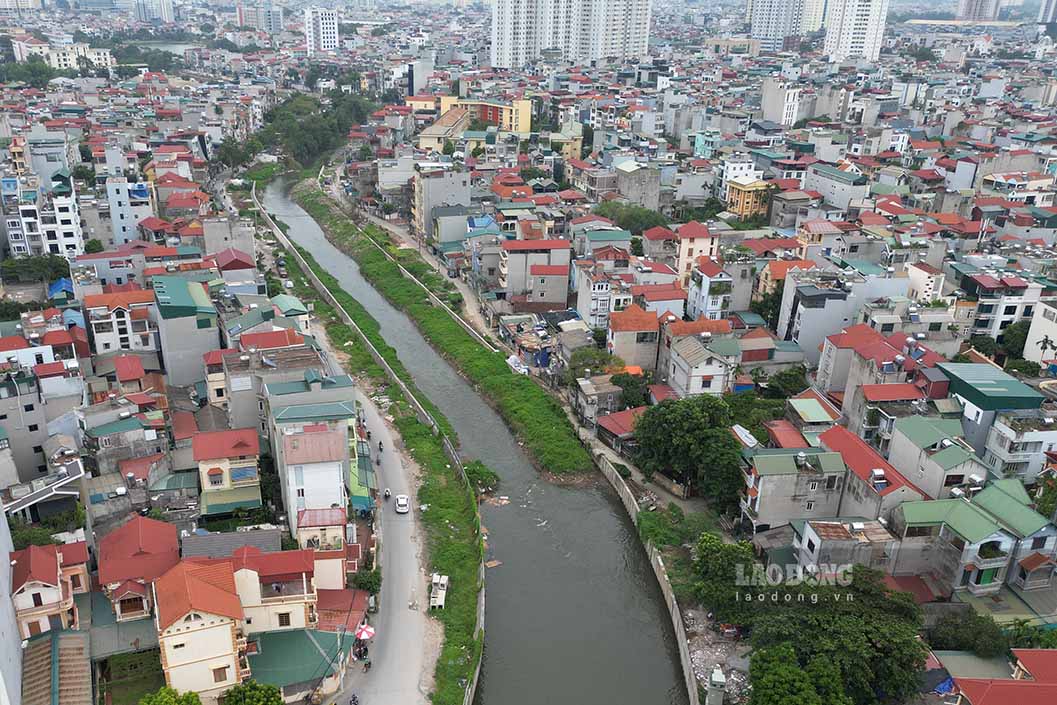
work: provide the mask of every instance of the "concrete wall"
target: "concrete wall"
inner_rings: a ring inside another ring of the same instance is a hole
[[[21,679],[22,653],[13,600],[0,599],[0,701],[14,705],[21,705]],[[7,590],[11,584],[11,576],[12,568],[7,558],[13,549],[12,541],[6,517],[0,511],[0,556],[5,557],[0,563],[0,584]]]
[[[215,324],[207,328],[198,328],[195,315],[182,318],[158,319],[163,358],[169,385],[175,386],[188,386],[205,379],[203,360],[203,354],[221,347],[219,331]]]

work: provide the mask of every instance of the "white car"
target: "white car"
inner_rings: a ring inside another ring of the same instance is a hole
[[[408,495],[396,495],[395,500],[395,511],[399,514],[405,514],[409,512],[410,508],[410,503]]]

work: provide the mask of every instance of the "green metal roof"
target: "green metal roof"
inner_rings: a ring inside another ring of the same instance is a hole
[[[130,417],[125,419],[120,419],[100,425],[86,431],[88,435],[96,438],[108,435],[126,432],[144,428],[141,420],[135,417]]]
[[[1033,409],[1039,408],[1044,398],[1041,393],[993,365],[982,363],[954,363],[944,362],[937,365],[950,380],[950,391],[958,395],[984,410]]]
[[[961,499],[950,499],[907,502],[899,506],[908,526],[946,525],[969,543],[979,542],[1000,530],[1000,525],[983,509]]]
[[[282,687],[316,680],[333,674],[352,648],[355,638],[351,632],[335,633],[312,630],[286,630],[260,633],[255,636],[257,652],[248,656],[251,671],[255,680],[261,683]]]
[[[293,405],[278,408],[274,410],[273,417],[278,423],[294,423],[346,419],[355,416],[356,411],[352,401]]]
[[[593,242],[618,242],[631,239],[631,233],[626,230],[593,230],[586,233],[588,241]]]
[[[266,389],[268,396],[282,396],[297,393],[303,393],[311,391],[310,382],[315,381],[320,381],[323,388],[327,389],[353,387],[352,378],[348,375],[343,375],[323,377],[315,370],[306,370],[303,380],[296,380],[289,382],[267,384]]]
[[[1032,535],[1047,525],[1049,521],[1028,506],[1029,498],[1020,481],[1014,478],[1007,478],[993,483],[973,497],[972,502],[986,511],[1002,525],[1020,538]]]
[[[822,423],[833,422],[833,418],[825,409],[817,399],[809,398],[802,399],[790,399],[789,403],[802,419],[808,423]]]
[[[855,173],[843,171],[835,167],[823,164],[812,164],[808,169],[828,178],[850,185],[866,185],[867,181],[866,177]]]
[[[185,278],[176,276],[156,276],[152,280],[159,311],[163,319],[182,318],[201,314],[215,316],[216,312],[208,293],[197,283],[189,281]]]
[[[304,315],[308,313],[308,309],[297,297],[287,294],[280,294],[271,298],[271,303],[278,308],[283,315]]]
[[[196,470],[195,472],[175,472],[161,478],[151,485],[149,489],[153,492],[157,491],[189,489],[197,488],[199,483],[199,475]]]
[[[228,514],[238,509],[250,509],[262,506],[261,494],[259,485],[240,487],[218,490],[205,490],[199,496],[201,515],[215,515]]]
[[[753,458],[753,464],[759,476],[797,474],[798,470],[796,462],[796,457],[800,452],[804,452],[812,463],[812,468],[817,470],[820,466],[822,474],[844,473],[846,469],[840,453],[834,452],[827,452],[799,449],[759,449]]]
[[[920,449],[930,448],[946,438],[961,437],[963,432],[960,420],[919,416],[915,415],[900,418],[895,421],[895,428],[908,438],[914,445]]]

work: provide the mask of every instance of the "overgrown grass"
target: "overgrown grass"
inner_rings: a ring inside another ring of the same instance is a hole
[[[243,178],[248,181],[255,182],[259,188],[265,186],[284,169],[280,163],[276,162],[274,163],[258,163],[248,169],[244,174]]]
[[[583,473],[593,468],[590,456],[580,443],[572,426],[558,402],[529,378],[515,373],[510,369],[501,353],[492,353],[478,343],[446,311],[433,305],[420,287],[401,273],[398,266],[385,257],[354,225],[339,213],[336,205],[319,191],[303,189],[295,190],[295,198],[322,226],[334,245],[356,260],[364,277],[393,304],[407,313],[430,343],[459,369],[494,405],[540,466],[555,474]],[[372,230],[372,236],[383,242],[388,242],[383,232]],[[400,257],[418,256],[405,249]]]
[[[479,572],[484,553],[475,493],[449,461],[444,452],[442,437],[435,435],[427,424],[421,422],[397,386],[390,385],[388,391],[392,404],[389,409],[406,447],[423,472],[417,503],[428,506],[419,516],[426,528],[430,570],[450,576],[445,608],[433,614],[444,626],[444,644],[435,669],[432,702],[441,705],[460,705],[482,655],[484,634],[475,630],[478,594],[483,587]],[[390,382],[384,370],[373,358],[363,340],[337,317],[337,311],[317,294],[294,259],[288,258],[287,268],[295,293],[305,301],[313,303],[316,316],[322,321],[332,345],[349,356],[345,363],[348,372],[366,376],[380,385]],[[449,422],[427,398],[415,389],[413,382],[393,350],[381,337],[378,324],[308,253],[300,250],[309,265],[391,367],[430,412],[444,433],[452,434]],[[482,469],[480,475],[487,476],[495,473],[476,462]]]
[[[639,512],[637,521],[639,533],[644,543],[649,541],[661,551],[664,557],[670,581],[677,599],[682,605],[694,601],[692,564],[689,546],[695,544],[703,533],[720,533],[718,519],[712,512],[706,511],[685,513],[678,505],[671,503],[663,510]]]

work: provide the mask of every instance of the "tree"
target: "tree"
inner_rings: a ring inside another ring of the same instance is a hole
[[[798,662],[796,651],[790,643],[785,643],[753,652],[750,665],[750,678],[753,686],[749,705],[824,705],[814,686],[808,673],[801,668]],[[827,700],[825,705],[832,705]]]
[[[1016,358],[1023,358],[1024,350],[1028,333],[1030,328],[1031,320],[1021,320],[1009,326],[1003,331],[1001,347],[1009,356]]]
[[[712,533],[704,533],[699,538],[693,552],[692,577],[694,594],[700,602],[715,613],[717,621],[745,624],[752,618],[753,605],[739,599],[739,591],[745,588],[739,584],[739,578],[752,574],[755,561],[752,545],[747,542],[725,543],[722,538]]]
[[[761,297],[750,302],[750,311],[760,315],[765,321],[768,328],[773,331],[777,329],[781,307],[782,295],[782,291],[778,290],[774,290],[765,294]]]
[[[103,243],[98,239],[93,238],[85,243],[85,254],[91,254],[98,253],[104,251]]]
[[[653,227],[667,225],[668,221],[662,214],[647,208],[631,204],[626,204],[615,201],[610,201],[597,206],[594,212],[614,222],[620,227],[631,232],[635,236],[641,235],[643,231]]]
[[[969,610],[962,614],[944,614],[929,632],[928,641],[933,649],[944,650],[964,650],[971,651],[978,656],[987,658],[1004,654],[1008,648],[1008,643],[1002,628],[992,617]]]
[[[364,590],[372,594],[379,594],[382,578],[381,572],[377,569],[369,570],[360,569],[353,577],[353,586],[357,589]]]
[[[1014,372],[1022,374],[1028,377],[1038,377],[1041,373],[1041,366],[1037,363],[1032,361],[1020,359],[1008,359],[1004,367],[1007,372]]]
[[[645,406],[647,402],[648,387],[644,376],[625,373],[620,373],[612,376],[610,380],[613,384],[621,388],[621,401],[624,408],[633,408]]]
[[[92,151],[90,147],[86,142],[81,142],[78,147],[80,158],[82,162],[91,163],[92,161]]]
[[[616,371],[624,368],[624,364],[622,360],[606,351],[593,346],[586,346],[573,352],[566,374],[566,381],[571,386],[576,384],[576,380],[583,378],[589,374],[604,374],[608,371]]]
[[[806,376],[806,369],[801,365],[797,365],[772,375],[767,382],[766,393],[769,398],[785,399],[796,395],[805,390],[809,385]]]
[[[32,545],[43,546],[62,543],[52,538],[52,531],[42,526],[27,524],[18,518],[7,517],[14,549],[20,550]]]
[[[593,126],[589,124],[584,124],[582,128],[582,137],[581,158],[586,158],[593,152]]]
[[[635,237],[631,239],[630,248],[630,254],[639,257],[644,257],[644,252],[643,237]]]
[[[525,167],[519,170],[519,175],[523,181],[527,183],[535,179],[545,179],[550,177],[550,173],[537,167]]]
[[[140,698],[139,705],[201,705],[201,700],[196,692],[190,691],[181,694],[172,688],[166,686],[161,688],[154,693],[150,693]]]
[[[831,661],[821,656],[816,656],[808,663],[806,671],[816,692],[825,705],[853,705],[852,699],[845,693],[839,668]]]
[[[11,259],[5,259],[0,265],[0,273],[4,281],[36,281],[51,282],[63,277],[68,277],[70,273],[68,260],[60,256],[51,254]]]
[[[707,394],[675,400],[668,400],[647,409],[637,421],[634,433],[638,445],[636,461],[647,477],[658,471],[685,485],[692,485],[720,511],[732,509],[737,505],[739,491],[744,485],[740,468],[740,446],[730,430],[731,420],[729,408],[724,400]]]
[[[992,338],[985,336],[972,336],[969,341],[971,346],[978,352],[988,357],[992,357],[998,352],[999,347],[996,341]]]
[[[478,158],[486,153],[486,149],[482,146],[477,146],[472,150],[471,155],[474,159]]]
[[[450,140],[446,140],[443,146],[442,151],[443,155],[449,156],[453,154],[456,150],[454,143]]]
[[[95,184],[96,174],[95,167],[90,164],[77,164],[72,171],[72,175],[74,179],[87,182],[91,184]]]
[[[934,61],[938,58],[934,51],[928,47],[919,45],[908,50],[904,54],[906,57],[919,62],[930,62]]]
[[[1047,477],[1042,483],[1042,490],[1041,494],[1037,500],[1035,508],[1037,512],[1048,519],[1052,520],[1057,512],[1057,480],[1052,477]]]
[[[363,143],[360,147],[357,153],[357,157],[358,161],[368,161],[372,159],[374,155],[369,145]]]
[[[284,701],[280,689],[275,685],[259,683],[251,679],[245,682],[235,685],[224,693],[223,698],[224,705],[283,705]]]

